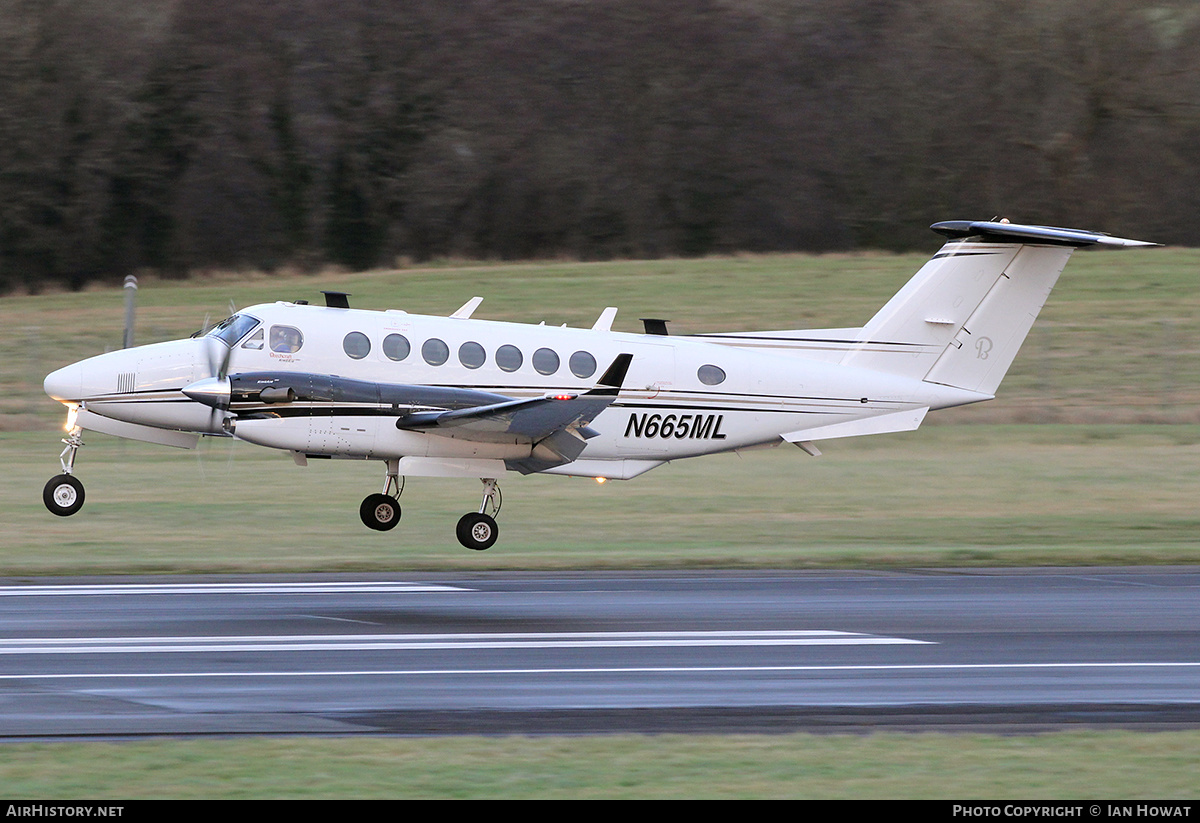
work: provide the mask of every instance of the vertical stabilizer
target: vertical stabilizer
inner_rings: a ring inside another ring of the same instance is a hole
[[[986,395],[994,394],[1074,249],[1087,246],[1118,247],[1155,245],[1090,232],[996,222],[953,221],[932,226],[952,239],[865,325],[842,363],[959,388]]]
[[[1071,248],[1024,245],[964,323],[924,377],[926,381],[993,395],[1012,363],[1072,252]]]

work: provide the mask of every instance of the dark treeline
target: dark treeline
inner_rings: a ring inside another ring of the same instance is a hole
[[[1081,226],[1179,244],[1200,244],[1200,10],[1195,3],[1136,0],[688,0],[0,0],[0,290],[62,282],[71,287],[145,267],[179,274],[203,267],[374,266],[445,256],[491,258],[664,256],[726,252],[929,246],[928,224],[939,219],[992,217]]]

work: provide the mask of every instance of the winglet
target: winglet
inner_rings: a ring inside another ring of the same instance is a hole
[[[634,356],[629,353],[624,353],[617,356],[598,381],[596,388],[586,393],[588,396],[607,395],[616,395],[622,387],[629,367]]]

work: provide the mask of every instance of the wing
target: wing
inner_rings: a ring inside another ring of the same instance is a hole
[[[627,353],[617,356],[593,389],[583,393],[559,393],[526,400],[474,389],[420,385],[383,384],[328,375],[278,372],[255,372],[201,380],[182,389],[185,396],[218,409],[227,409],[243,420],[322,415],[396,415],[396,429],[422,431],[434,435],[480,441],[531,444],[531,457],[509,463],[511,469],[527,474],[571,462],[580,455],[587,439],[599,433],[588,426],[617,397],[634,356]]]
[[[516,399],[454,410],[415,412],[397,420],[397,428],[425,431],[451,437],[487,441],[519,439],[533,444],[532,457],[517,461],[508,461],[509,468],[526,474],[565,464],[576,459],[582,451],[586,440],[598,434],[588,426],[617,397],[632,359],[631,353],[617,356],[592,390],[582,394],[556,394],[530,399]]]

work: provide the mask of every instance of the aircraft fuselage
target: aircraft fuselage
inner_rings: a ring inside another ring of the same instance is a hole
[[[607,365],[624,352],[633,356],[618,397],[588,425],[595,431],[574,466],[556,467],[557,472],[620,478],[651,463],[782,442],[781,434],[901,412],[986,400],[986,396],[793,354],[749,349],[715,338],[672,337],[284,303],[255,305],[237,313],[246,325],[228,352],[229,399],[219,411],[184,394],[185,389],[209,376],[212,337],[172,341],[109,353],[74,364],[46,378],[50,395],[101,416],[142,426],[215,434],[229,433],[248,442],[307,455],[384,459],[413,457],[496,461],[526,459],[535,445],[525,437],[499,432],[485,439],[477,432],[458,438],[452,428],[435,433],[397,428],[396,422],[414,411],[460,408],[498,401],[589,391]],[[436,471],[473,476],[499,467],[461,463]],[[827,352],[836,341],[813,341]]]

